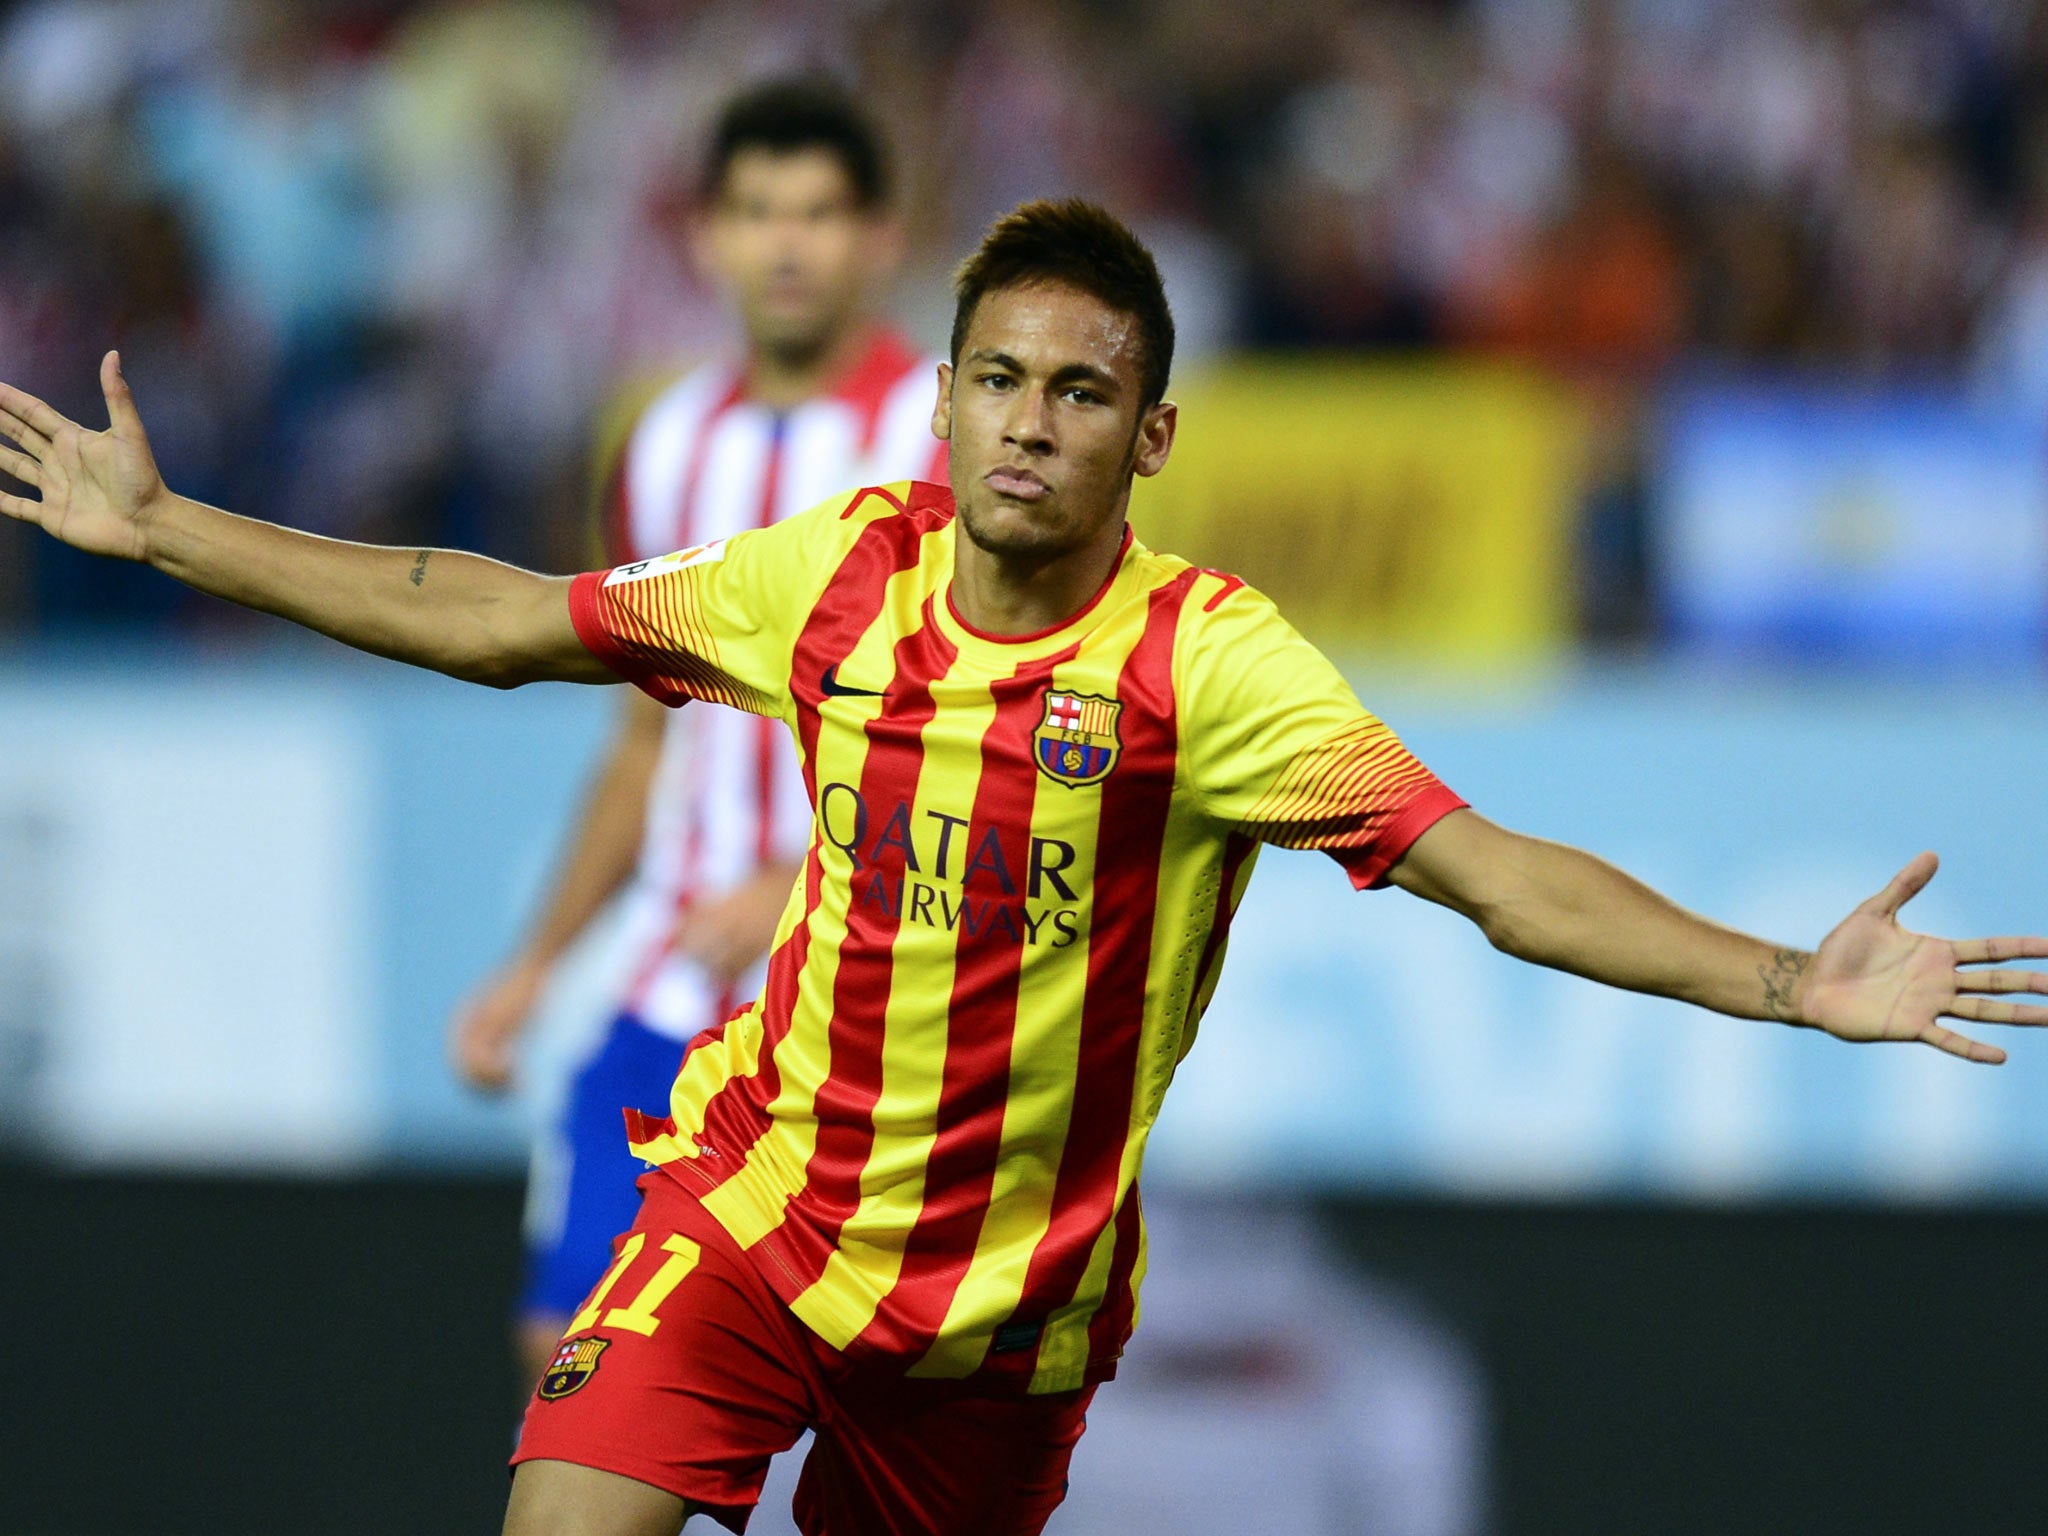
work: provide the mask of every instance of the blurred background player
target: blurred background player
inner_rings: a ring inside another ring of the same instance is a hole
[[[775,723],[724,710],[671,711],[641,695],[623,702],[614,734],[558,861],[558,872],[523,945],[457,1012],[449,1044],[458,1071],[481,1090],[500,1091],[510,1083],[517,1046],[555,963],[624,887],[627,971],[620,979],[617,1012],[576,1071],[554,1123],[538,1140],[529,1184],[528,1275],[515,1334],[523,1370],[537,1377],[576,1306],[605,1269],[611,1238],[631,1225],[640,1199],[621,1127],[621,1107],[662,1108],[686,1041],[753,995],[759,963],[808,841],[812,815],[791,750]],[[704,164],[698,250],[708,273],[731,298],[745,336],[742,356],[701,366],[657,393],[633,423],[606,479],[602,522],[609,560],[627,563],[776,521],[854,484],[943,476],[944,448],[929,432],[936,369],[868,308],[893,273],[902,242],[890,211],[888,157],[878,132],[852,96],[817,78],[785,78],[763,83],[734,98],[717,118]]]

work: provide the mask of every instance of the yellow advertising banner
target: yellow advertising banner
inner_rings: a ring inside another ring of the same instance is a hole
[[[1137,485],[1131,519],[1147,545],[1242,577],[1271,596],[1298,628],[1325,647],[1465,666],[1541,661],[1568,645],[1571,622],[1571,540],[1588,441],[1584,413],[1566,386],[1518,366],[1447,360],[1253,360],[1234,361],[1193,377],[1172,395],[1181,405],[1178,437],[1165,472]]]

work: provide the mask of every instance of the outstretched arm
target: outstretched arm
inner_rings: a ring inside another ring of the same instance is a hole
[[[147,563],[201,591],[299,623],[357,648],[491,686],[508,687],[535,680],[618,681],[578,640],[568,613],[568,579],[544,577],[476,556],[450,551],[392,549],[326,539],[223,512],[172,493],[163,483],[116,355],[109,352],[100,369],[111,424],[105,433],[86,430],[27,393],[0,383],[0,470],[40,493],[37,499],[0,493],[0,511],[89,552]]]
[[[1938,862],[1930,852],[1916,857],[1884,890],[1855,909],[1811,953],[1767,943],[1693,915],[1612,866],[1581,850],[1508,832],[1469,811],[1456,811],[1425,831],[1388,875],[1393,884],[1463,913],[1504,953],[1623,988],[1681,999],[1727,1014],[1813,1027],[1850,1041],[1920,1041],[1974,1061],[2000,1064],[2006,1052],[1946,1028],[1942,1019],[2014,1025],[2048,1025],[2048,1007],[1995,1000],[1998,994],[2048,993],[2048,974],[2013,970],[1962,970],[1961,966],[2048,955],[2048,938],[2023,937],[1952,941],[1911,933],[1897,922],[1898,911],[1932,878]]]

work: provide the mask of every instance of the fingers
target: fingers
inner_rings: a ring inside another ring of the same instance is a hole
[[[473,1086],[484,1091],[495,1091],[508,1086],[512,1075],[512,1045],[506,1021],[472,1010],[459,1016],[450,1032],[449,1055],[459,1075]]]
[[[501,1090],[509,1086],[512,1076],[511,1054],[503,1049],[483,1050],[472,1048],[458,1058],[457,1066],[460,1073],[472,1086],[487,1092]]]
[[[143,436],[143,424],[121,370],[118,352],[109,351],[102,360],[100,378],[108,410],[111,429],[121,436]]]
[[[488,1053],[471,1050],[457,1056],[455,1062],[457,1072],[471,1086],[485,1092],[494,1092],[509,1087],[512,1076],[509,1052]]]
[[[1968,964],[2009,960],[2019,958],[2048,958],[2048,937],[2030,936],[2005,936],[1954,942],[1952,946],[1959,964]]]
[[[1937,870],[1939,861],[1935,854],[1930,851],[1918,855],[1869,903],[1879,914],[1888,917],[1893,916],[1927,884]]]
[[[0,435],[12,439],[23,448],[39,458],[47,456],[51,446],[51,440],[36,430],[17,415],[0,406]]]
[[[48,439],[68,424],[66,418],[39,399],[6,383],[0,383],[0,410],[16,418]]]
[[[1998,970],[1993,971],[1957,972],[1956,984],[1959,991],[1965,993],[1988,994],[2030,993],[2048,995],[2048,974],[2037,972]]]
[[[2048,1006],[1997,1002],[1971,997],[1959,997],[1943,1010],[1944,1016],[1985,1023],[2030,1026],[2048,1025]]]
[[[42,484],[42,465],[37,459],[7,447],[4,442],[0,442],[0,471],[29,486],[39,488]]]
[[[2005,1063],[2006,1053],[1997,1047],[1965,1037],[1936,1024],[1931,1026],[1919,1037],[1921,1041],[1945,1052],[1980,1064],[1997,1065]]]
[[[679,934],[676,952],[700,965],[723,986],[736,981],[748,970],[759,951],[733,923],[719,920],[716,909],[694,913],[694,920],[685,922]]]
[[[40,502],[0,492],[0,515],[35,524],[41,526],[42,507]]]

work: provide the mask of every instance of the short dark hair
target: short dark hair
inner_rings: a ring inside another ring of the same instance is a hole
[[[950,343],[950,360],[957,366],[971,320],[983,296],[995,291],[1038,282],[1069,285],[1138,320],[1141,348],[1139,363],[1144,407],[1163,401],[1169,379],[1174,343],[1174,324],[1157,264],[1149,250],[1122,222],[1098,205],[1080,198],[1029,201],[994,222],[976,251],[960,266],[955,276],[956,308]]]
[[[713,130],[702,176],[701,193],[705,203],[715,202],[722,192],[733,160],[742,150],[761,148],[778,154],[819,148],[836,156],[844,170],[858,206],[871,210],[889,201],[891,168],[881,134],[853,96],[832,80],[818,76],[795,76],[765,80],[731,99],[722,110]]]

